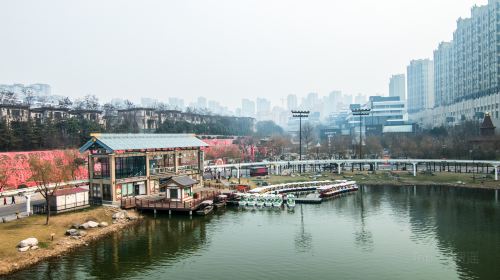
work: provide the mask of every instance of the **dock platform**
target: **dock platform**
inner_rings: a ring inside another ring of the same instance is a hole
[[[196,210],[200,207],[203,201],[208,200],[212,200],[220,194],[219,192],[200,192],[197,199],[193,199],[186,201],[175,201],[162,197],[155,196],[143,197],[139,198],[135,197],[123,199],[122,200],[121,208],[126,209],[136,208],[138,210],[151,210],[156,211],[183,212],[189,212],[191,213]]]

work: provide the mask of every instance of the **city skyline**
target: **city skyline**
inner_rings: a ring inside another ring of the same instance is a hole
[[[232,108],[239,107],[242,97],[266,97],[275,105],[281,105],[288,94],[304,96],[311,92],[326,95],[337,89],[354,97],[360,93],[367,97],[373,95],[387,95],[387,81],[392,74],[404,72],[405,65],[412,59],[418,57],[432,57],[432,52],[440,41],[450,40],[458,18],[470,16],[470,9],[474,4],[483,5],[488,1],[452,1],[405,3],[400,1],[362,2],[315,2],[313,6],[300,3],[277,2],[272,4],[262,2],[248,3],[220,1],[225,8],[219,11],[219,2],[211,5],[202,2],[176,3],[152,3],[138,7],[132,2],[120,2],[123,8],[116,15],[115,3],[106,3],[94,10],[95,2],[64,3],[55,1],[51,4],[33,2],[29,5],[14,3],[2,3],[2,10],[9,11],[0,20],[2,26],[11,26],[3,38],[10,43],[0,46],[0,56],[4,66],[0,70],[0,84],[44,82],[52,85],[54,94],[68,95],[74,98],[88,94],[100,96],[102,101],[124,96],[139,104],[141,95],[161,100],[182,96],[188,105],[200,96],[226,104]],[[399,38],[400,45],[405,47],[404,52],[394,51],[394,41],[388,38]],[[110,16],[115,17],[116,23],[99,24]],[[349,25],[351,33],[347,34],[338,26]],[[12,15],[21,10],[25,16],[21,19]],[[256,26],[249,24],[255,22],[256,11],[260,20]],[[85,20],[91,15],[96,20],[90,23]],[[386,14],[388,7],[399,12]],[[58,23],[63,20],[68,20],[64,26]],[[268,43],[256,45],[251,41]],[[441,13],[445,7],[448,13]]]

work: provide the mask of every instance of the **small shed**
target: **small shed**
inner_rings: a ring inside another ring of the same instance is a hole
[[[49,198],[50,204],[50,210],[54,213],[58,213],[89,207],[89,190],[81,187],[76,187],[74,188],[68,188],[56,190]]]
[[[160,190],[165,192],[167,198],[173,201],[177,201],[182,202],[191,200],[193,197],[193,186],[197,184],[197,181],[188,176],[174,176],[169,179],[164,183],[160,185]]]

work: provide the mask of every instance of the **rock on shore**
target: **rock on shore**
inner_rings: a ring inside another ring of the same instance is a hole
[[[20,242],[17,247],[19,252],[25,252],[31,249],[34,250],[38,249],[38,239],[33,237],[31,237],[20,241]]]

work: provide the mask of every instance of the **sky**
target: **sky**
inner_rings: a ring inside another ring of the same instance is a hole
[[[141,97],[150,97],[165,101],[170,97],[180,97],[189,102],[200,96],[215,100],[231,108],[241,105],[241,98],[267,97],[276,105],[282,105],[288,94],[306,95],[310,92],[316,92],[321,96],[335,90],[354,95],[388,95],[389,76],[405,72],[410,59],[429,58],[439,42],[451,40],[458,17],[469,17],[471,6],[487,4],[487,0],[301,0],[135,0],[71,0],[1,0],[0,8],[0,83],[49,83],[55,93],[77,98],[87,94],[96,94],[102,102],[114,98],[127,98],[138,103]]]

